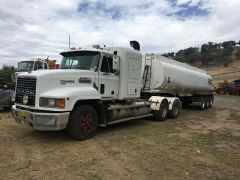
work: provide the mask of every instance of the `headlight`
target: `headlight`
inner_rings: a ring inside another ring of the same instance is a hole
[[[61,99],[49,98],[40,98],[40,104],[39,102],[40,107],[44,107],[55,108],[63,108],[61,109],[65,108],[65,99]]]
[[[12,102],[15,102],[15,92],[11,97]]]

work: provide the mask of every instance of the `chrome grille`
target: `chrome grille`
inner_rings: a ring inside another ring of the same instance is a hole
[[[28,105],[35,106],[35,102],[36,86],[36,78],[34,77],[28,77],[20,76],[17,78],[16,93],[16,103],[24,104],[23,103],[23,97],[24,95],[28,96],[28,103],[25,105]]]

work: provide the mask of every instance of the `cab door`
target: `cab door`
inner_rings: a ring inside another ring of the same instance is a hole
[[[101,95],[103,99],[115,99],[118,97],[119,89],[119,75],[116,75],[118,74],[114,72],[113,67],[113,59],[111,55],[107,56],[108,55],[103,55],[102,58],[101,65],[99,69],[99,79],[98,86],[100,94]]]

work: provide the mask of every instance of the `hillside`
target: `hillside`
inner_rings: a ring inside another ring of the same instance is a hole
[[[213,78],[213,80],[214,84],[218,86],[218,82],[223,82],[225,80],[229,81],[229,82],[233,80],[240,79],[240,60],[235,60],[235,61],[229,64],[228,67],[225,67],[222,65],[211,67],[209,67],[201,68],[207,71]]]

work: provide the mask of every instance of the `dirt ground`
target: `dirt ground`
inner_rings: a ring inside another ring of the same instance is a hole
[[[100,128],[94,138],[89,140],[80,142],[70,139],[66,132],[42,132],[34,131],[23,126],[15,123],[11,116],[10,112],[0,112],[0,178],[5,179],[120,179],[209,179],[240,179],[240,111],[237,109],[226,108],[221,106],[222,102],[230,98],[227,96],[218,97],[218,102],[214,108],[205,111],[201,111],[194,109],[183,109],[179,117],[173,121],[169,119],[164,122],[157,122],[145,119],[127,122],[111,126],[107,128]]]

